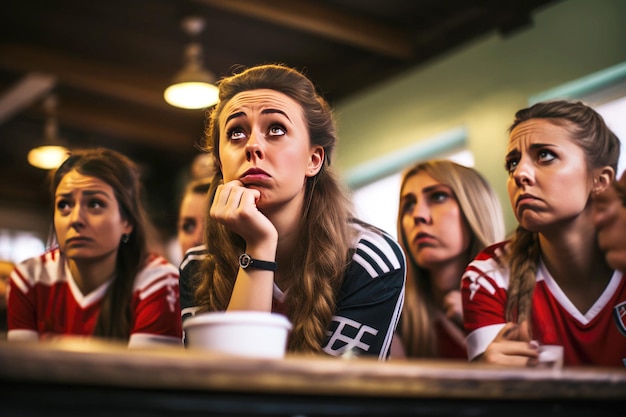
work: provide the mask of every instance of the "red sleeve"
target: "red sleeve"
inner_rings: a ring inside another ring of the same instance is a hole
[[[37,331],[37,317],[35,292],[33,287],[20,270],[16,267],[11,275],[7,294],[8,298],[7,308],[9,313],[7,319],[8,330],[17,329],[24,329]]]
[[[135,289],[133,296],[133,323],[131,334],[144,334],[175,337],[182,340],[182,328],[179,298],[179,276],[177,268],[161,259],[158,263],[153,262],[139,275],[140,287]]]

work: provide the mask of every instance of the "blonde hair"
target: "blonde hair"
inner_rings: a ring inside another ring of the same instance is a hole
[[[438,182],[450,187],[459,205],[463,217],[470,230],[471,239],[467,257],[467,264],[485,247],[504,239],[505,230],[501,204],[496,192],[481,174],[474,169],[446,160],[432,160],[415,164],[403,174],[401,185],[402,191],[408,179],[421,172],[425,172]],[[437,343],[433,325],[438,311],[433,302],[429,272],[419,266],[413,258],[402,225],[402,207],[400,206],[397,219],[397,228],[401,245],[408,257],[405,296],[401,325],[402,340],[407,355],[413,357],[437,357]]]
[[[616,171],[619,157],[620,145],[619,139],[606,125],[601,115],[581,102],[562,101],[542,102],[518,111],[509,129],[510,133],[520,124],[531,119],[547,119],[552,123],[565,127],[570,134],[570,139],[584,151],[586,159],[586,170],[610,165]],[[518,226],[505,254],[505,258],[508,262],[510,269],[510,275],[506,313],[506,320],[520,323],[531,320],[532,295],[535,287],[537,269],[541,254],[538,233],[526,230],[522,226]]]
[[[219,103],[209,116],[209,122],[206,134],[206,148],[219,162],[219,117],[226,103],[237,94],[244,91],[259,89],[271,89],[287,95],[301,105],[312,145],[322,146],[326,152],[322,169],[315,177],[307,178],[305,192],[305,207],[301,220],[301,236],[292,258],[293,279],[286,302],[286,313],[293,325],[288,344],[288,351],[320,353],[335,309],[336,295],[342,283],[346,268],[350,260],[349,250],[353,237],[353,232],[349,225],[352,213],[350,200],[330,165],[330,158],[336,144],[336,131],[330,107],[324,99],[316,93],[314,85],[301,73],[289,67],[271,64],[253,67],[220,81]],[[243,239],[217,222],[206,222],[206,239],[209,256],[203,264],[195,297],[201,311],[225,310],[229,302],[237,272],[237,259],[246,246]],[[223,178],[219,164],[209,192],[210,206],[214,197],[216,188]]]

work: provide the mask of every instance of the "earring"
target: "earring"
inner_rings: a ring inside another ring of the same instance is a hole
[[[130,235],[128,234],[123,234],[122,237],[122,241],[123,243],[127,243],[129,240]]]

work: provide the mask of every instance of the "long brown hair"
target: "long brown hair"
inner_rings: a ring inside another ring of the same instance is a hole
[[[463,218],[469,227],[471,238],[467,258],[467,264],[485,247],[504,239],[504,223],[501,204],[496,192],[486,180],[477,170],[446,160],[432,160],[418,163],[404,172],[401,184],[401,191],[409,179],[421,172],[425,172],[438,182],[450,187],[459,205]],[[401,327],[402,341],[407,355],[411,357],[437,357],[437,343],[434,327],[437,309],[433,301],[429,272],[417,264],[411,253],[402,225],[403,210],[400,204],[397,220],[397,227],[400,243],[408,259],[405,298],[402,315]],[[461,274],[458,278],[460,286]]]
[[[515,114],[515,118],[509,129],[509,133],[520,124],[531,119],[548,119],[550,122],[567,128],[572,141],[584,151],[588,170],[609,165],[616,171],[620,152],[620,143],[618,138],[608,127],[600,114],[583,103],[560,100],[561,101],[541,102],[520,110]],[[520,323],[531,319],[532,294],[535,286],[537,269],[541,253],[539,242],[538,233],[526,230],[520,224],[515,232],[506,254],[510,269],[510,278],[506,314],[507,321],[515,321]]]
[[[350,200],[330,165],[330,160],[337,142],[335,126],[330,106],[317,92],[311,81],[299,71],[282,65],[269,64],[253,67],[219,81],[219,104],[210,112],[206,138],[206,150],[214,155],[216,161],[220,161],[219,144],[220,133],[218,120],[225,104],[237,94],[246,91],[260,89],[271,89],[285,94],[302,106],[311,144],[324,147],[325,159],[322,168],[316,176],[307,179],[305,187],[305,207],[301,218],[302,230],[299,241],[303,243],[295,248],[291,268],[295,272],[286,303],[286,313],[293,325],[288,344],[288,350],[298,352],[321,352],[324,339],[334,311],[336,294],[341,285],[349,257],[351,234],[349,223],[352,213]],[[245,243],[240,236],[230,231],[218,222],[209,221],[206,225],[206,239],[209,256],[204,263],[195,297],[201,311],[226,310],[237,273],[237,258],[245,248]],[[210,206],[217,187],[222,180],[221,167],[217,163],[218,167],[209,192]]]
[[[142,205],[142,189],[139,170],[135,163],[121,153],[105,148],[74,151],[56,171],[51,172],[51,190],[53,202],[57,187],[65,175],[74,170],[83,175],[98,178],[112,187],[119,206],[121,217],[132,224],[133,229],[125,243],[119,242],[114,279],[103,299],[94,334],[96,336],[127,341],[130,335],[131,323],[131,303],[134,279],[143,265],[147,255],[147,218]]]

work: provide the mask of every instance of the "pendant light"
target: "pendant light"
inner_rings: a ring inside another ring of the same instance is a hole
[[[218,89],[215,84],[216,78],[212,73],[205,69],[202,63],[202,48],[198,40],[198,36],[204,28],[205,23],[203,19],[199,17],[188,17],[183,20],[182,26],[186,33],[192,38],[192,42],[186,47],[185,56],[185,63],[183,69],[174,76],[173,82],[164,92],[164,98],[171,105],[187,109],[197,109],[206,108],[212,106],[218,102]]]
[[[44,109],[46,116],[46,120],[44,130],[44,137],[43,144],[30,150],[27,157],[30,164],[38,168],[46,170],[55,169],[62,164],[69,155],[69,149],[62,145],[62,141],[57,137],[57,125],[56,114],[57,100],[55,96],[51,95],[44,100]]]

